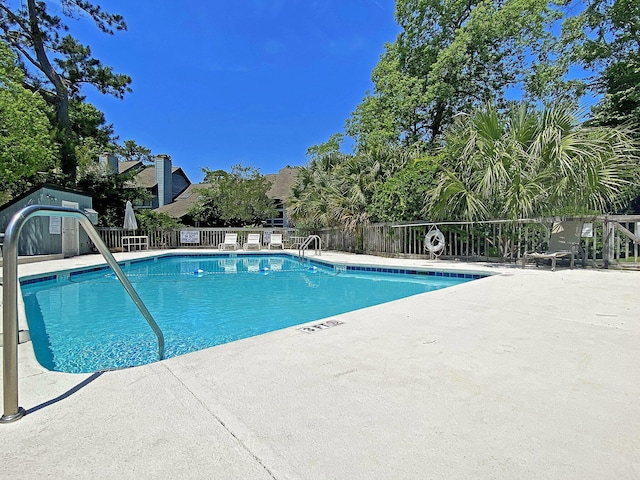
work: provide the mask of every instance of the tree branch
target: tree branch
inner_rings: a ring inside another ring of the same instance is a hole
[[[2,4],[0,4],[0,10],[4,11],[10,19],[21,27],[24,31],[28,31],[29,29],[29,24],[25,23],[23,19],[13,13],[9,8]]]
[[[41,87],[30,83],[25,80],[22,82],[22,86],[26,89],[32,92],[37,93],[43,97],[45,101],[52,104],[56,104],[57,98],[55,92],[52,92]]]
[[[61,77],[55,70],[48,59],[42,39],[43,35],[39,27],[39,20],[37,16],[37,8],[35,0],[27,0],[29,19],[29,31],[31,34],[32,44],[41,70],[54,86],[58,102],[55,103],[59,106],[68,98],[67,90]],[[58,118],[63,128],[69,128],[69,120],[67,112],[62,112],[58,108]]]
[[[12,42],[13,47],[17,49],[25,58],[37,68],[42,71],[42,67],[38,61],[32,57],[30,53],[25,50],[23,46],[14,42]]]

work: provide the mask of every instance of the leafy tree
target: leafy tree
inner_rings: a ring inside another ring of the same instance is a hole
[[[69,108],[69,112],[72,130],[78,140],[81,141],[88,138],[93,138],[95,142],[105,147],[109,147],[113,148],[114,140],[114,130],[112,124],[107,124],[104,113],[99,110],[93,105],[85,101],[84,98],[74,98],[70,100]]]
[[[256,169],[239,165],[234,165],[229,173],[219,170],[213,171],[206,168],[202,169],[205,174],[204,182],[211,185],[198,191],[200,198],[189,213],[197,221],[207,226],[220,226],[239,227],[249,225],[258,225],[263,221],[274,216],[276,212],[272,200],[268,198],[267,194],[272,184]]]
[[[35,175],[39,171],[48,171],[55,166],[56,149],[49,135],[49,124],[46,114],[46,105],[40,97],[23,88],[21,84],[23,75],[15,63],[15,59],[4,43],[0,42],[0,203],[3,203],[21,191],[25,187],[24,180]]]
[[[436,186],[439,172],[439,166],[435,157],[413,162],[405,168],[388,179],[374,191],[369,210],[372,221],[387,222],[409,221],[418,219],[423,217],[425,213],[425,200],[432,189]]]
[[[130,161],[152,162],[151,150],[141,145],[139,145],[133,140],[125,140],[122,146],[118,147],[117,151],[125,160]]]
[[[567,67],[565,57],[555,55],[556,41],[549,27],[562,16],[557,3],[552,0],[397,0],[396,5],[396,18],[402,30],[394,43],[386,45],[385,52],[373,72],[374,91],[366,96],[347,122],[346,132],[357,140],[358,148],[387,143],[411,145],[424,142],[435,142],[456,113],[491,98],[504,105],[508,88],[523,88],[531,98],[544,98],[560,91],[571,94],[562,79]],[[559,91],[558,84],[566,87]],[[573,84],[574,91],[580,84]]]
[[[548,106],[537,112],[524,103],[504,115],[493,105],[487,105],[467,115],[460,115],[445,135],[445,144],[442,149],[442,170],[437,186],[431,194],[430,211],[436,216],[450,219],[479,220],[495,218],[523,218],[550,215],[574,215],[606,211],[620,204],[624,187],[639,181],[638,146],[627,130],[604,127],[587,127],[578,122],[579,115],[569,106],[562,104]]]
[[[573,60],[596,72],[589,86],[597,93],[604,96],[594,110],[596,124],[613,126],[622,125],[631,126],[640,132],[640,3],[634,0],[586,0],[586,7],[581,14],[568,20],[564,26],[563,32],[565,40],[571,47]]]
[[[93,168],[99,155],[103,153],[108,152],[115,147],[110,146],[106,146],[96,141],[95,137],[86,137],[80,141],[80,142],[75,148],[75,153],[79,169],[79,176],[82,176],[82,174],[85,170]]]
[[[93,202],[93,208],[100,213],[99,220],[99,226],[122,227],[124,220],[125,206],[127,201],[150,200],[150,195],[145,188],[135,187],[134,177],[136,173],[132,172],[121,174],[106,173],[98,168],[90,168],[81,172],[77,181],[77,187],[92,196]]]
[[[112,153],[117,150],[112,124],[107,124],[104,114],[93,105],[78,99],[72,99],[70,102],[70,116],[72,125],[72,129],[76,137],[75,156],[79,169],[82,170],[89,168],[93,165],[100,154],[107,153]]]
[[[136,212],[137,219],[139,228],[147,230],[162,229],[174,229],[179,228],[183,225],[174,218],[163,212],[156,212],[152,210],[145,210],[147,209]]]
[[[604,98],[593,108],[594,118],[594,124],[613,126],[626,125],[635,129],[636,135],[640,136],[640,53],[611,65],[604,70],[597,83],[599,89],[604,93]]]
[[[425,89],[425,79],[410,73],[403,67],[399,52],[400,48],[397,43],[386,44],[386,51],[372,73],[372,77],[375,87],[373,95],[368,92],[346,123],[345,129],[348,135],[355,139],[358,149],[367,149],[390,145],[410,145],[420,142],[424,134],[423,125],[423,93]]]
[[[340,152],[342,145],[344,141],[344,135],[340,133],[337,133],[330,136],[327,142],[309,147],[307,150],[306,155],[310,160],[326,155],[330,153],[336,153]]]
[[[44,1],[32,0],[20,1],[0,0],[0,37],[10,45],[20,60],[24,73],[23,85],[28,89],[39,94],[55,108],[55,122],[59,142],[61,146],[61,162],[62,172],[71,178],[75,178],[77,162],[75,155],[76,136],[73,131],[70,113],[70,98],[80,98],[82,84],[91,84],[102,93],[111,94],[119,98],[129,91],[130,77],[114,73],[111,67],[106,66],[92,56],[90,48],[82,44],[69,34],[62,34],[69,29],[61,17],[51,12],[50,4]],[[122,16],[105,12],[101,7],[86,0],[62,0],[62,15],[72,18],[78,14],[88,16],[103,33],[112,34],[117,30],[126,30],[126,25]]]

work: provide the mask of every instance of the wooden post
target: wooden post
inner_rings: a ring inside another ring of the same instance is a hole
[[[613,222],[609,221],[608,217],[605,216],[604,223],[603,248],[603,252],[604,268],[608,269],[614,260],[614,227]]]

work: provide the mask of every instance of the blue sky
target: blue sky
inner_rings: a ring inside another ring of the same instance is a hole
[[[72,34],[91,47],[94,55],[119,73],[126,73],[133,78],[133,92],[121,100],[99,94],[90,87],[86,88],[87,99],[105,113],[108,122],[113,124],[120,141],[131,139],[151,149],[154,154],[166,153],[172,157],[174,166],[181,166],[193,182],[202,181],[201,167],[227,170],[234,164],[256,167],[264,174],[276,172],[285,165],[304,165],[306,148],[327,140],[331,134],[343,131],[345,121],[372,85],[371,73],[383,52],[385,42],[393,42],[400,29],[394,21],[394,0],[245,0],[237,1],[189,0],[164,2],[156,0],[119,0],[101,4],[110,12],[123,14],[129,29],[111,36],[100,33],[87,19],[69,20]]]

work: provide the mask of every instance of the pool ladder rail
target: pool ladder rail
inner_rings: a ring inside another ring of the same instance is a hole
[[[309,247],[313,242],[315,246],[315,255],[321,255],[322,240],[321,240],[320,236],[316,235],[309,235],[302,244],[298,247],[298,253],[299,257],[305,257],[305,252]]]
[[[113,270],[125,289],[136,305],[156,335],[158,342],[158,352],[160,361],[164,358],[164,335],[119,265],[105,244],[87,216],[79,209],[64,207],[44,205],[31,205],[20,210],[11,219],[5,230],[3,254],[3,387],[4,412],[0,419],[0,423],[10,423],[22,418],[26,413],[24,409],[18,406],[18,312],[18,242],[20,233],[24,224],[32,217],[53,216],[77,219],[91,240]]]

